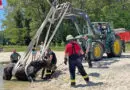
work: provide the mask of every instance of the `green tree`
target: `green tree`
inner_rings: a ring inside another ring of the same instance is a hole
[[[6,8],[6,12],[7,12],[6,16],[6,20],[3,21],[3,25],[5,28],[5,34],[6,32],[5,38],[6,38],[13,44],[27,44],[26,40],[28,39],[29,40],[33,37],[39,27],[44,20],[49,10],[50,6],[47,2],[47,0],[7,0],[8,4],[8,5]],[[90,17],[91,21],[104,21],[113,22],[115,28],[123,27],[129,29],[130,29],[130,8],[130,4],[129,0],[59,0],[60,3],[67,1],[71,2],[74,7],[76,8],[80,8],[86,11]],[[61,25],[57,34],[53,40],[53,42],[60,42],[65,41],[65,38],[68,34],[77,35],[77,33],[76,29],[71,20],[64,20]],[[44,40],[48,25],[47,25],[43,31],[42,34],[43,35],[39,38],[43,41]],[[78,17],[79,26],[82,28],[85,23],[80,19]],[[54,29],[52,26],[51,33],[52,33]]]

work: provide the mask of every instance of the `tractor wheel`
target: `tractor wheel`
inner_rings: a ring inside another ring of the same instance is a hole
[[[92,45],[92,58],[94,61],[101,60],[103,56],[103,51],[104,53],[103,48],[102,44],[98,42],[94,42]]]
[[[120,39],[115,39],[112,45],[112,52],[113,56],[118,57],[120,57],[122,52],[122,43]]]
[[[109,57],[120,57],[122,52],[122,43],[120,39],[116,38],[112,43],[111,50],[111,52],[106,55]]]

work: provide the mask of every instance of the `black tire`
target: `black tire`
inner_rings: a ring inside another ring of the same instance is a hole
[[[101,60],[103,56],[104,50],[102,44],[99,42],[93,42],[92,45],[92,55],[91,56],[92,60],[97,61],[97,60]]]
[[[117,38],[112,42],[111,49],[110,53],[107,53],[107,56],[110,57],[120,57],[122,53],[122,43],[120,39],[118,38]]]

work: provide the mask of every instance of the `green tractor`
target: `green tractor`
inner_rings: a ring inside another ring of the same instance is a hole
[[[85,51],[87,47],[88,43],[87,39],[88,40],[89,39],[91,40],[90,44],[91,42],[91,48],[88,50],[92,50],[89,52],[91,52],[91,56],[92,60],[101,60],[103,56],[104,53],[108,54],[107,55],[107,57],[120,57],[122,53],[122,51],[124,47],[123,46],[125,45],[122,45],[122,42],[118,36],[116,36],[114,32],[110,26],[111,26],[110,23],[106,22],[92,22],[93,31],[89,28],[87,28],[87,33],[83,35],[80,35],[76,36],[76,38],[81,46],[82,46],[83,50]],[[86,40],[84,39],[87,38]],[[94,31],[94,35],[93,33]]]

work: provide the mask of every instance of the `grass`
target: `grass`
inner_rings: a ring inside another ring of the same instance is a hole
[[[130,52],[130,43],[126,43],[126,51]]]
[[[0,46],[0,48],[3,48],[4,50],[4,52],[12,52],[15,48],[17,51],[18,52],[26,51],[27,47],[28,46],[24,46],[12,45],[8,45],[10,46],[4,45],[6,46]],[[55,51],[64,51],[64,46],[51,46],[51,49]],[[39,46],[38,49],[39,51]]]
[[[55,51],[64,51],[65,47],[66,46],[51,46],[51,49]]]
[[[26,51],[27,46],[22,46],[14,45],[10,45],[8,46],[0,46],[0,49],[2,47],[3,48],[5,52],[10,52],[14,49],[15,49],[19,52],[24,51]],[[64,51],[65,47],[66,46],[51,46],[51,49],[55,51]],[[126,52],[130,52],[130,43],[126,43]]]
[[[27,47],[28,46],[22,46],[12,45],[6,46],[8,45],[4,46],[3,45],[4,52],[13,52],[11,51],[15,49],[19,52],[22,51],[25,51]]]

